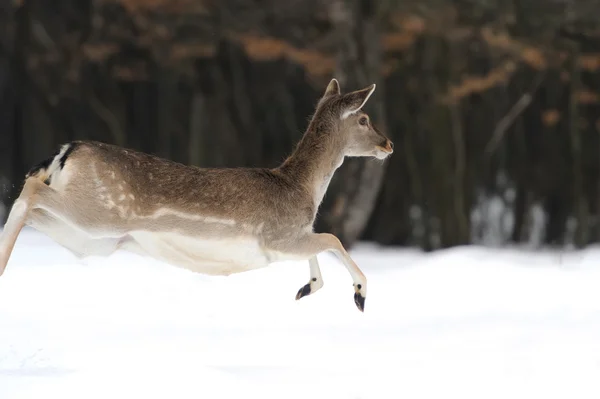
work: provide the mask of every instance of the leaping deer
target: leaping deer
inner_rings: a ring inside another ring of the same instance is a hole
[[[335,253],[349,272],[353,281],[355,305],[363,312],[367,290],[366,277],[351,258],[337,237],[327,233],[313,233],[313,223],[332,176],[346,156],[359,157],[371,156],[383,160],[393,152],[392,142],[373,126],[368,116],[361,110],[375,89],[375,85],[342,95],[337,79],[332,79],[318,104],[306,131],[293,152],[278,168],[202,168],[180,164],[151,155],[95,141],[76,141],[63,145],[55,155],[35,166],[27,173],[22,191],[12,207],[0,238],[0,276],[4,272],[18,235],[25,224],[45,234],[80,257],[91,255],[109,255],[119,248],[150,256],[170,264],[208,275],[226,275],[265,267],[276,261],[309,259],[310,281],[297,292],[297,300],[320,289],[324,285],[316,255],[327,250]]]

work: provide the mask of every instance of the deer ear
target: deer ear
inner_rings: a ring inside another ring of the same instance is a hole
[[[341,94],[339,83],[337,79],[333,78],[328,85],[324,94],[323,97],[327,97],[333,95],[337,95]]]
[[[376,84],[372,84],[366,88],[346,94],[343,98],[344,105],[343,108],[343,112],[341,118],[345,119],[349,116],[359,111],[365,104],[376,88]]]

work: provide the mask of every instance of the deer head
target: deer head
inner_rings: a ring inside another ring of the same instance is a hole
[[[371,156],[380,159],[384,159],[393,153],[393,143],[374,126],[369,117],[362,109],[376,88],[375,83],[363,89],[345,94],[341,94],[339,83],[336,79],[332,79],[317,106],[314,121],[323,124],[321,131],[326,131],[342,150],[343,155],[355,157]]]

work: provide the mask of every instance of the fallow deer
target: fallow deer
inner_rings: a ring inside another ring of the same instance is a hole
[[[320,289],[324,285],[316,255],[325,251],[335,252],[353,279],[355,305],[363,312],[367,289],[366,278],[335,235],[313,232],[313,223],[333,174],[346,157],[373,157],[383,160],[393,152],[392,142],[375,128],[362,108],[375,90],[375,85],[342,95],[337,79],[332,79],[318,103],[305,133],[290,156],[277,168],[202,168],[185,165],[151,155],[95,141],[76,141],[63,145],[55,155],[32,168],[26,175],[22,191],[12,207],[0,238],[0,276],[4,272],[18,235],[25,224],[45,234],[80,257],[91,255],[108,255],[119,249],[128,250],[197,272],[210,275],[227,275],[264,267],[275,261],[309,259],[310,281],[297,292],[297,300]]]

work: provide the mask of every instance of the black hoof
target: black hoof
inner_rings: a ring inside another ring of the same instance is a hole
[[[299,290],[296,296],[296,300],[298,300],[305,296],[310,294],[311,292],[311,290],[310,283],[308,283]]]
[[[358,292],[354,294],[354,300],[357,307],[361,312],[365,312],[364,311],[365,298]]]

